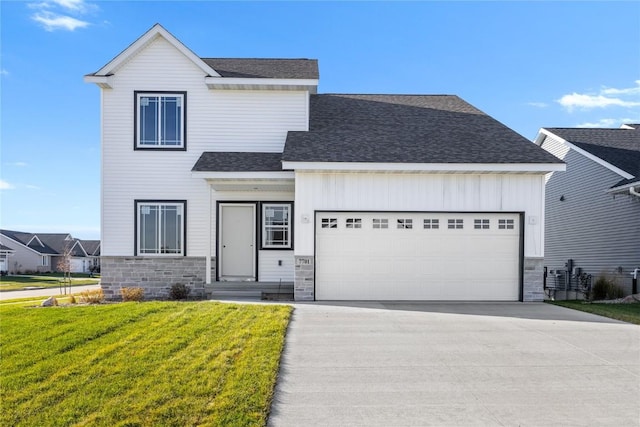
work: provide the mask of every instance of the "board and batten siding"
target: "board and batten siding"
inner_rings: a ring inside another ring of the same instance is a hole
[[[625,284],[631,283],[630,271],[640,266],[640,198],[624,195],[610,195],[607,190],[624,178],[616,173],[579,153],[552,137],[547,137],[541,146],[566,161],[567,167],[566,172],[554,172],[548,180],[546,188],[546,212],[545,265],[550,269],[563,268],[568,259],[573,259],[575,266],[592,275],[599,275],[603,272],[610,273],[622,266]]]
[[[187,256],[205,256],[208,242],[207,230],[209,218],[209,190],[205,181],[191,177],[191,168],[204,151],[235,151],[282,152],[288,130],[306,130],[308,125],[306,91],[225,91],[208,89],[204,82],[204,73],[163,38],[157,38],[117,70],[113,76],[112,89],[102,89],[102,256],[131,256],[134,252],[134,199],[187,200]],[[186,91],[186,151],[134,150],[134,91]]]
[[[383,173],[334,173],[296,172],[295,256],[311,256],[314,252],[314,212],[319,210],[340,211],[372,211],[495,212],[525,212],[525,257],[542,257],[544,245],[544,205],[544,174],[467,174]]]

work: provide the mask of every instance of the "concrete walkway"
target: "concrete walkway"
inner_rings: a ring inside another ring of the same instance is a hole
[[[269,422],[270,426],[597,426],[640,426],[640,327],[543,303],[434,303],[296,304],[289,330]]]
[[[64,294],[61,295],[58,287],[53,288],[24,290],[0,292],[0,300],[5,300],[21,298],[37,297],[41,297],[45,298],[51,296],[64,296]],[[99,289],[101,284],[92,284],[94,285],[74,286],[71,287],[71,293],[76,294],[86,290]],[[69,292],[69,288],[67,288],[67,292]]]

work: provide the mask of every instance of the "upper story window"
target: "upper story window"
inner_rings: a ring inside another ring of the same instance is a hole
[[[262,205],[263,215],[262,243],[262,248],[277,248],[282,249],[287,248],[291,248],[291,222],[290,218],[291,204],[279,204],[265,203]]]
[[[136,127],[135,136],[135,149],[163,149],[186,150],[186,128],[185,124],[186,98],[186,92],[174,92],[170,93],[158,92],[143,92],[135,91],[135,102]]]
[[[137,255],[185,255],[185,216],[186,202],[182,201],[136,201],[136,214],[137,242],[136,249]]]

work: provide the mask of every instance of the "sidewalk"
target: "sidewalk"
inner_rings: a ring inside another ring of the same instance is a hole
[[[65,296],[60,294],[60,289],[56,287],[54,288],[39,289],[27,290],[23,290],[0,292],[0,300],[6,300],[19,298],[40,297],[45,298],[51,296]],[[71,293],[76,294],[86,290],[99,289],[100,287],[100,283],[92,285],[76,286],[71,287]],[[69,292],[69,288],[67,287],[67,292]]]

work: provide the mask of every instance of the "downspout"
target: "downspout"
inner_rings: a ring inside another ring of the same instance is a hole
[[[632,186],[630,187],[629,188],[629,192],[632,196],[633,195],[637,197],[640,197],[640,192],[636,191],[634,187]]]

